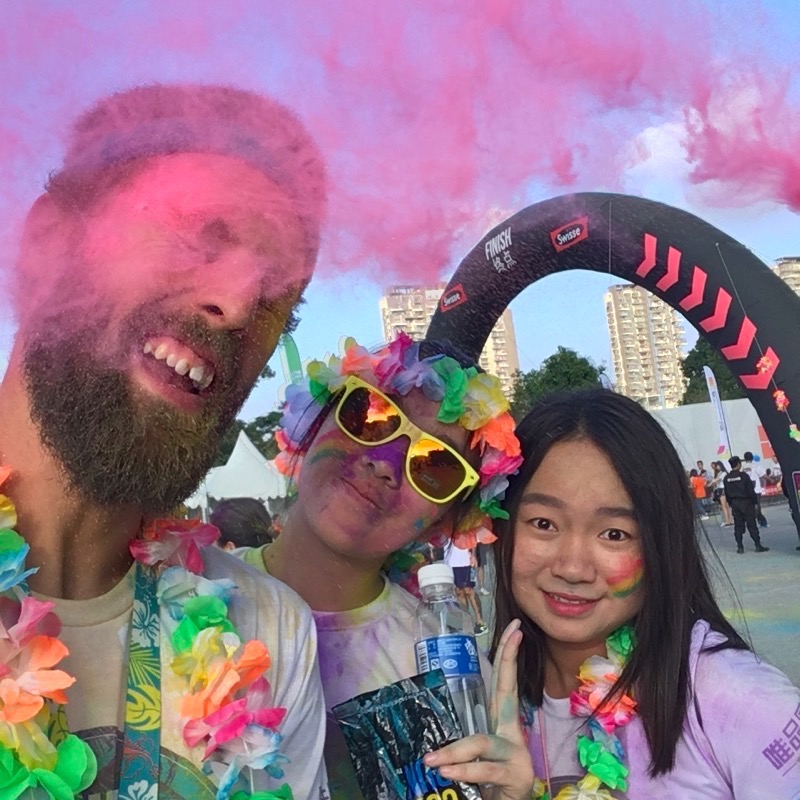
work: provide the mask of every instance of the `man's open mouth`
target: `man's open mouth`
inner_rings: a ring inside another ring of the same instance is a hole
[[[216,369],[209,359],[200,355],[187,345],[170,336],[164,335],[147,337],[142,347],[144,361],[150,372],[169,384],[195,395],[204,394],[209,390],[215,379]]]

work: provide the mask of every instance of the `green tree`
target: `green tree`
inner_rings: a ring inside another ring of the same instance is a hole
[[[682,365],[683,372],[688,382],[681,404],[685,405],[710,401],[703,368],[707,366],[711,368],[715,376],[721,400],[737,399],[745,397],[745,393],[723,358],[703,337],[699,337],[696,344],[688,353]]]
[[[518,371],[515,376],[511,402],[511,413],[517,421],[521,420],[539,399],[551,393],[559,390],[595,387],[601,384],[601,376],[606,371],[603,366],[596,366],[589,358],[579,355],[576,351],[560,346],[557,351],[543,362],[540,368],[524,373]]]
[[[222,466],[227,462],[234,448],[240,432],[243,430],[263,456],[269,460],[274,459],[278,452],[278,448],[274,436],[279,424],[281,416],[281,411],[274,411],[265,415],[259,416],[248,422],[238,419],[233,422],[224,435],[220,444],[214,466]]]
[[[275,433],[279,426],[282,414],[280,411],[272,411],[265,415],[256,417],[251,421],[245,424],[244,431],[258,449],[268,460],[272,460],[278,453],[278,447],[274,437]]]

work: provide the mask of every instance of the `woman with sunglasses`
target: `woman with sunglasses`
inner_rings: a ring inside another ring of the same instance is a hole
[[[477,541],[492,542],[492,518],[503,515],[498,505],[505,487],[505,476],[519,467],[519,447],[499,382],[445,346],[430,342],[415,344],[403,333],[390,345],[372,354],[349,339],[342,357],[308,365],[308,386],[289,387],[279,443],[283,451],[275,462],[294,477],[298,498],[289,511],[281,536],[269,546],[243,554],[246,560],[290,585],[313,609],[318,631],[321,674],[328,707],[417,673],[414,651],[416,597],[388,579],[408,581],[427,540],[446,533],[457,547],[474,547]],[[325,753],[333,799],[361,797],[337,723],[330,721]]]
[[[636,402],[602,389],[551,396],[533,409],[517,428],[525,461],[519,473],[511,478],[505,503],[511,516],[498,541],[497,632],[508,622],[521,628],[495,641],[497,651],[512,656],[518,647],[516,680],[500,700],[507,713],[501,737],[469,737],[425,759],[449,778],[494,783],[508,800],[549,797],[553,800],[655,800],[794,800],[800,796],[800,692],[784,674],[760,660],[722,614],[713,593],[694,523],[693,504],[678,454],[660,425]],[[537,777],[531,795],[531,764]]]

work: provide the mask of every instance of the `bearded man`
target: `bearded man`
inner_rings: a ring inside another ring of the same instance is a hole
[[[324,796],[324,707],[317,670],[315,629],[307,608],[289,589],[213,547],[214,528],[158,519],[191,493],[213,462],[218,443],[264,368],[304,289],[316,258],[324,199],[324,169],[317,148],[291,112],[266,97],[228,87],[151,85],[108,96],[80,117],[72,130],[64,162],[28,215],[13,289],[19,328],[0,391],[0,481],[0,780],[0,796],[144,799],[245,797],[289,784],[296,799]]]

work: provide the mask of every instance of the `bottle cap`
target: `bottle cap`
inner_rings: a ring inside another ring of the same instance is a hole
[[[441,584],[454,584],[454,575],[452,567],[444,562],[436,562],[424,566],[419,569],[417,573],[417,577],[420,589],[430,585]]]

